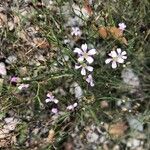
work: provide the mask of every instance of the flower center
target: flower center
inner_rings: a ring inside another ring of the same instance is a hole
[[[86,58],[88,57],[88,53],[84,52],[86,53],[83,53],[83,57]]]
[[[82,65],[83,69],[84,68],[87,66],[84,62]]]
[[[113,57],[113,59],[112,57],[113,61],[117,61],[118,57]]]

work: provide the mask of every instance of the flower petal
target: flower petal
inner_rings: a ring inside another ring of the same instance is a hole
[[[81,68],[81,65],[75,65],[75,69],[77,69]]]
[[[113,52],[112,50],[110,54],[109,52],[109,56],[113,57],[117,57],[117,55],[116,51],[113,50]]]
[[[56,105],[59,101],[57,99],[54,99],[53,101]]]
[[[73,104],[74,108],[77,107],[77,103],[75,103]]]
[[[116,61],[113,61],[112,63],[112,67],[114,70],[117,66],[117,65]]]
[[[93,67],[91,66],[86,66],[86,69],[91,72],[93,71]]]
[[[84,58],[83,56],[80,56],[78,59],[79,62],[83,62]]]
[[[79,48],[75,48],[74,53],[82,54],[84,52]]]
[[[81,71],[81,75],[86,75],[86,72],[85,68],[82,68]]]
[[[118,57],[117,60],[118,63],[124,63],[124,59],[120,57]]]
[[[118,48],[116,49],[118,54],[120,55],[121,53],[121,48]]]
[[[107,64],[111,62],[112,60],[113,59],[109,58],[105,60],[106,65]]]
[[[127,56],[122,56],[123,59],[127,59]]]
[[[82,44],[81,47],[84,52],[88,51],[87,50],[87,44],[85,43],[86,44]]]
[[[67,105],[67,110],[71,110],[74,109],[73,105],[69,105],[68,107]]]
[[[48,98],[44,101],[47,103],[52,101],[52,100]]]
[[[93,80],[91,83],[90,81],[90,86],[93,87],[94,85]]]
[[[88,56],[86,59],[89,64],[91,64],[94,60],[92,57]]]
[[[92,49],[88,51],[88,55],[95,55],[96,53],[96,49]]]
[[[126,55],[127,54],[126,51],[124,51],[120,54],[122,55]]]

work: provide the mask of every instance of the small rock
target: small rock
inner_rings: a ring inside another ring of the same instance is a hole
[[[0,75],[5,76],[7,75],[6,67],[4,63],[2,62],[0,62]]]
[[[129,117],[127,118],[130,128],[135,129],[133,130],[143,131],[143,125],[140,121],[135,118],[131,117]]]
[[[19,70],[20,76],[25,76],[27,73],[27,67],[20,67]]]
[[[75,94],[75,98],[80,99],[81,99],[82,95],[83,97],[83,93],[82,89],[77,82],[74,82],[70,87],[70,92],[71,94]]]
[[[95,142],[96,143],[99,137],[95,132],[91,131],[88,132],[86,137],[88,142],[91,143]]]
[[[134,73],[132,69],[128,68],[125,68],[122,72],[121,76],[123,79],[124,83],[127,83],[125,84],[135,87],[133,88],[139,87],[140,83],[138,76]]]
[[[5,129],[11,131],[15,130],[16,127],[18,123],[18,119],[12,118],[14,117],[8,117],[10,118],[6,118],[4,119],[6,123],[3,127]]]
[[[101,109],[102,108],[108,108],[109,106],[108,102],[104,100],[100,102]]]
[[[113,148],[113,150],[120,150],[120,149],[119,145],[115,145]]]
[[[132,138],[128,139],[127,146],[128,147],[134,148],[133,149],[138,147],[139,146],[140,146],[141,141],[136,139],[130,139]]]
[[[13,55],[10,56],[6,59],[6,63],[11,64],[13,64],[17,62],[17,57]]]

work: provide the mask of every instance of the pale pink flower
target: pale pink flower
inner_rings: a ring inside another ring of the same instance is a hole
[[[106,59],[105,62],[107,64],[111,62],[112,62],[112,68],[115,69],[116,68],[118,63],[122,63],[120,64],[124,63],[124,60],[127,59],[126,53],[127,55],[126,51],[124,51],[122,52],[120,48],[117,48],[115,52],[115,50],[112,51],[108,54],[111,58]]]
[[[82,34],[82,32],[79,27],[72,27],[71,35],[73,36],[73,35],[77,36],[81,36]]]
[[[18,77],[13,76],[12,78],[11,76],[10,82],[12,83],[16,83],[20,81],[20,78]]]
[[[124,23],[119,23],[118,25],[120,30],[121,29],[123,32],[125,30],[126,26]]]
[[[46,103],[50,102],[54,102],[56,104],[59,102],[53,95],[50,91],[47,95],[47,99],[45,101]]]
[[[92,66],[88,66],[88,65],[84,63],[80,65],[75,65],[75,69],[77,69],[81,68],[81,75],[86,75],[86,70],[90,71],[91,73],[93,71],[93,67]]]
[[[77,106],[79,104],[75,103],[72,105],[67,106],[67,110],[74,110]]]
[[[51,112],[54,114],[57,114],[58,113],[58,109],[56,108],[52,108]]]
[[[86,80],[90,85],[91,86],[93,87],[94,86],[93,79],[92,75],[90,73],[87,78],[86,79]]]
[[[96,50],[94,49],[92,49],[88,50],[87,45],[88,44],[83,44],[81,45],[81,49],[79,48],[75,48],[74,52],[78,54],[79,56],[78,60],[79,62],[83,62],[85,59],[90,65],[94,60],[92,56],[96,54]]]

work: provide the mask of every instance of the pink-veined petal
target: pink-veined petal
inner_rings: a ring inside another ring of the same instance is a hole
[[[82,68],[81,71],[81,75],[86,75],[86,72],[85,68]]]
[[[107,64],[111,62],[112,60],[113,59],[109,58],[105,60],[106,65]]]
[[[117,57],[117,55],[116,51],[111,51],[111,53],[109,53],[109,56],[113,57]]]
[[[124,63],[124,59],[120,57],[118,57],[117,60],[118,63]]]
[[[116,61],[113,61],[112,63],[112,67],[114,70],[117,66],[117,65]]]
[[[80,56],[78,59],[79,62],[83,62],[84,58],[83,56]]]
[[[83,52],[80,48],[75,48],[74,52],[80,54],[84,53]]]
[[[126,51],[124,51],[120,54],[122,55],[126,55],[127,54]]]
[[[90,79],[88,78],[86,78],[86,80],[89,84],[90,83]]]
[[[86,79],[87,82],[90,83],[92,78],[92,76],[88,75],[88,77]]]
[[[93,67],[91,66],[86,66],[86,69],[91,72],[93,71]]]
[[[116,49],[118,54],[120,55],[121,53],[121,48],[118,48]]]
[[[87,44],[85,43],[86,44],[82,44],[81,47],[84,52],[88,51],[87,50]]]
[[[96,49],[92,49],[88,51],[88,55],[95,55],[96,53]]]
[[[94,60],[92,57],[88,56],[86,59],[89,64],[91,64]]]
[[[127,59],[127,56],[122,56],[123,59]]]
[[[75,65],[75,69],[77,69],[81,68],[81,65]]]

